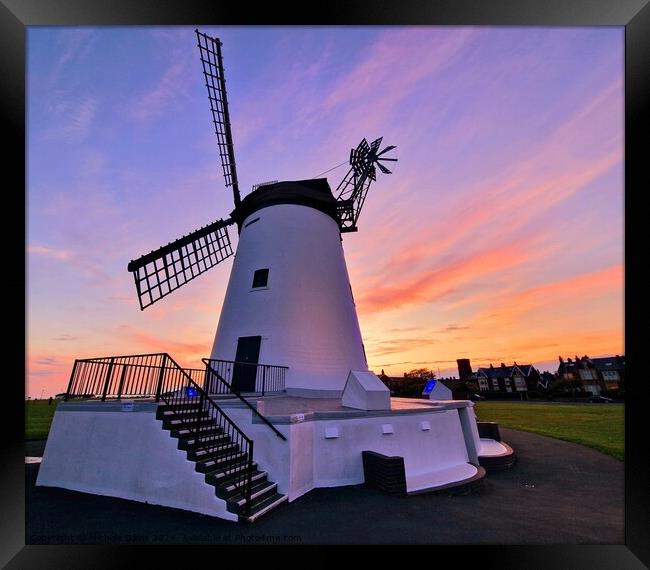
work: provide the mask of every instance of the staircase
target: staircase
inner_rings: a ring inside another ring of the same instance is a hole
[[[226,502],[228,512],[238,515],[240,521],[251,522],[264,515],[287,500],[287,496],[278,493],[277,484],[268,480],[267,472],[259,470],[256,462],[250,462],[249,452],[242,450],[240,445],[219,425],[207,410],[203,409],[197,400],[188,400],[174,401],[174,404],[159,403],[156,418],[163,421],[163,429],[169,430],[171,437],[178,439],[178,449],[185,450],[188,459],[194,462],[196,471],[204,474],[206,483],[215,486],[215,495]],[[250,473],[250,505],[236,483]],[[210,442],[209,448],[201,444],[206,440]]]

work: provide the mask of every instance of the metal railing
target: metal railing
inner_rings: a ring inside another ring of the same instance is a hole
[[[260,418],[279,438],[286,441],[286,437],[262,415],[258,412],[256,408],[249,403],[245,398],[241,396],[240,392],[234,390],[229,382],[222,376],[218,370],[213,367],[213,363],[223,363],[229,361],[214,360],[205,358],[201,360],[206,364],[206,377],[212,384],[216,381],[222,384],[226,393],[232,393],[253,412],[253,414]],[[271,367],[274,368],[286,369],[288,367]],[[266,365],[257,365],[260,366],[268,366]]]
[[[243,510],[245,515],[250,511],[253,466],[253,442],[208,395],[198,383],[166,353],[96,358],[75,361],[65,398],[84,396],[117,398],[127,395],[137,397],[155,397],[156,401],[164,401],[180,421],[179,427],[187,429],[194,442],[195,457],[211,457],[217,454],[230,481],[246,501]]]
[[[205,390],[210,394],[216,394],[242,392],[260,393],[263,397],[268,392],[281,392],[285,390],[285,378],[288,367],[284,366],[221,360],[217,359],[202,359],[206,363]],[[242,382],[242,378],[246,378],[250,389],[244,386]],[[223,383],[217,376],[221,377]]]
[[[167,355],[163,353],[117,356],[75,360],[65,398],[66,402],[70,397],[79,396],[94,398],[99,396],[103,402],[107,398],[138,397],[147,397],[158,396],[161,383],[164,375],[163,364]]]

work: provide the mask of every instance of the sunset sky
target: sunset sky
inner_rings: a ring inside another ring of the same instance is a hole
[[[429,367],[445,376],[457,373],[456,358],[470,357],[473,367],[516,361],[555,371],[558,356],[623,354],[623,100],[624,28],[361,27],[205,27],[202,31],[222,38],[240,186],[245,196],[258,181],[308,179],[342,162],[363,137],[397,145],[394,174],[380,177],[371,188],[359,221],[359,232],[344,235],[344,248],[370,368],[396,375],[414,368]],[[127,262],[232,211],[232,194],[224,186],[193,27],[32,28],[28,29],[27,302],[27,396],[38,397],[64,391],[74,358],[167,351],[184,366],[199,367],[211,348],[232,262],[228,261],[141,313]],[[334,188],[346,172],[343,166],[326,175]]]

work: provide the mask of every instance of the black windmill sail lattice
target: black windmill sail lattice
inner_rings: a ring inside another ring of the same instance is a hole
[[[233,250],[227,228],[235,222],[232,218],[218,220],[128,263],[128,271],[133,274],[141,310],[153,304],[204,272],[233,255]],[[221,46],[221,41],[195,30],[196,34],[217,142],[226,187],[232,187],[235,209],[241,202],[238,184],[231,126],[230,121]]]
[[[365,137],[356,148],[351,150],[349,163],[350,169],[337,188],[337,209],[339,217],[339,225],[342,233],[357,231],[357,222],[371,182],[376,180],[376,166],[383,174],[391,174],[391,171],[381,163],[385,161],[397,162],[396,158],[383,157],[386,153],[397,147],[389,145],[378,153],[383,137],[380,137],[369,144]]]
[[[140,306],[142,310],[229,257],[234,253],[226,227],[234,222],[230,220],[218,220],[133,261],[128,264],[128,271],[133,273]]]
[[[217,38],[213,38],[195,30],[197,37],[205,79],[219,151],[226,186],[232,186],[235,206],[236,208],[241,203],[234,154],[234,148],[228,107],[226,86],[221,48],[222,42]]]

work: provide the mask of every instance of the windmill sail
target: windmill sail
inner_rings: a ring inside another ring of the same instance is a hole
[[[197,37],[206,84],[219,151],[226,186],[232,186],[235,206],[239,206],[241,199],[238,184],[234,154],[234,148],[229,113],[221,47],[222,43],[218,38],[213,38],[195,29]]]
[[[380,162],[385,161],[397,161],[397,159],[382,156],[397,147],[391,144],[378,153],[383,136],[368,144],[365,137],[358,146],[350,151],[350,169],[337,188],[337,210],[341,233],[358,231],[356,224],[371,182],[376,180],[376,166],[385,174],[391,174],[390,170]]]
[[[219,220],[210,224],[135,260],[128,263],[128,271],[133,273],[141,310],[151,305],[196,277],[231,256],[233,252],[227,229],[228,225],[233,224],[232,220]]]

